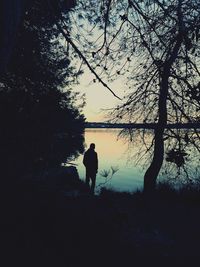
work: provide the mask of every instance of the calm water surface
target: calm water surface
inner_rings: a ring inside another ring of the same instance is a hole
[[[128,152],[128,143],[124,140],[118,137],[120,130],[118,129],[85,129],[85,141],[86,149],[88,149],[90,143],[95,143],[96,147],[96,151],[98,154],[99,166],[96,183],[97,192],[100,187],[106,180],[101,174],[104,170],[110,170],[110,174],[108,176],[108,182],[105,183],[106,187],[115,189],[119,191],[134,191],[138,189],[142,189],[143,183],[143,177],[145,170],[140,166],[135,164],[134,159],[133,161],[129,160],[127,156]],[[85,168],[83,164],[82,165],[83,156],[82,154],[74,163],[76,163],[79,175],[81,179],[85,180]],[[111,174],[111,167],[118,168],[118,170],[110,180]],[[135,145],[135,153],[137,150],[137,145]]]
[[[144,174],[150,163],[151,157],[149,153],[144,153],[145,157],[141,157],[142,153],[146,150],[143,140],[141,143],[141,136],[142,136],[138,130],[132,130],[132,141],[128,142],[126,137],[119,138],[120,129],[104,129],[85,129],[85,149],[87,150],[90,144],[91,143],[95,143],[99,161],[99,168],[96,183],[96,193],[100,190],[101,186],[105,186],[119,191],[128,191],[130,192],[143,189],[143,180]],[[176,186],[193,181],[198,181],[200,187],[200,173],[199,169],[200,159],[199,151],[193,147],[187,145],[187,142],[183,141],[183,147],[187,152],[187,157],[185,157],[185,162],[183,167],[179,168],[173,163],[164,160],[159,179],[167,179],[167,181],[172,181],[173,185]],[[83,160],[83,155],[80,155],[74,162],[77,166],[78,172],[81,179],[85,180],[85,168],[82,162]],[[173,148],[175,143],[174,139],[167,139],[165,146],[166,151]],[[148,130],[145,138],[145,142],[147,146],[152,143],[152,131]],[[118,170],[111,178],[111,167],[117,168]],[[102,174],[104,171],[110,171],[107,180]],[[187,132],[187,130],[180,130],[180,133],[183,137]],[[166,158],[166,152],[163,158]],[[191,130],[190,133],[194,133]],[[198,140],[198,144],[200,145]]]

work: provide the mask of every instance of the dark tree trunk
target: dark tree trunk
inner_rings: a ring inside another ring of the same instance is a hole
[[[169,69],[165,71],[163,71],[163,73],[160,87],[159,108],[159,118],[157,126],[154,133],[155,137],[154,152],[153,159],[151,164],[147,170],[144,177],[144,192],[151,192],[155,190],[156,184],[156,180],[162,165],[164,156],[164,144],[163,135],[164,131],[167,121],[167,103],[168,87],[169,73]]]
[[[178,55],[179,50],[183,41],[184,34],[187,34],[183,30],[182,18],[181,7],[181,0],[179,0],[178,14],[179,24],[179,32],[176,38],[175,43],[173,50],[168,52],[168,57],[165,62],[163,66],[163,70],[161,70],[161,76],[160,91],[159,98],[158,115],[159,117],[157,126],[155,130],[155,136],[154,153],[152,161],[144,176],[144,192],[150,193],[154,191],[156,187],[156,181],[163,162],[164,156],[164,144],[163,135],[167,122],[167,105],[168,87],[171,68],[176,59]]]

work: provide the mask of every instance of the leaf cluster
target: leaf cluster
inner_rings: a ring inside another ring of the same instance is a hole
[[[80,98],[79,94],[71,92],[70,86],[76,81],[77,77],[68,55],[68,51],[63,42],[59,39],[60,33],[55,24],[55,18],[52,14],[47,1],[39,1],[35,0],[30,2],[17,34],[12,56],[6,72],[1,78],[0,83],[0,119],[2,124],[1,141],[3,142],[7,156],[18,153],[24,165],[39,162],[44,166],[47,162],[51,162],[51,166],[66,161],[74,152],[83,150],[83,138],[76,138],[83,133],[85,117],[82,114],[82,108],[84,104],[84,96]],[[64,3],[68,5],[63,11],[67,12],[69,7],[75,2],[70,0],[70,5],[65,1],[54,1],[54,5],[63,3],[62,8],[66,7]]]

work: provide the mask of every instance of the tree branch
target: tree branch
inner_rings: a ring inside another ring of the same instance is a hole
[[[114,92],[99,76],[92,67],[86,58],[74,43],[58,22],[58,19],[59,18],[63,21],[62,15],[61,13],[56,16],[54,16],[55,22],[55,24],[63,36],[70,45],[71,45],[74,50],[79,56],[87,66],[91,72],[95,75],[96,79],[105,87],[117,98],[120,100],[123,100],[118,96],[114,93]],[[53,15],[55,12],[53,14],[53,9],[51,5],[50,1],[48,1],[49,6],[52,12]],[[58,16],[58,18],[56,17]]]

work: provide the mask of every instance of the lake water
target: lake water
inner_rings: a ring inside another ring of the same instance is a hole
[[[104,184],[108,187],[113,188],[120,191],[134,191],[138,189],[142,189],[143,183],[143,177],[145,170],[140,166],[128,160],[127,155],[129,147],[128,143],[123,139],[117,137],[120,131],[119,129],[85,129],[85,141],[86,149],[89,147],[90,143],[95,143],[96,147],[96,152],[98,153],[99,167],[96,182],[96,186],[97,190],[99,189],[101,184],[108,180],[110,180]],[[83,155],[82,155],[73,163],[76,163],[79,175],[81,179],[85,180],[85,168],[82,163]],[[110,174],[108,175],[107,179],[101,175],[104,170],[110,170]],[[111,177],[112,172],[111,167],[117,168],[119,170]]]
[[[90,144],[91,143],[95,143],[99,161],[99,167],[96,182],[96,191],[98,192],[101,186],[104,186],[103,182],[107,188],[111,188],[120,191],[127,191],[131,192],[137,190],[137,189],[141,190],[143,187],[143,180],[144,174],[146,170],[150,163],[151,156],[149,153],[145,154],[145,148],[144,144],[140,142],[138,138],[139,134],[138,130],[133,130],[132,137],[132,141],[128,142],[129,137],[119,138],[119,134],[122,129],[91,129],[87,128],[89,129],[85,129],[85,149],[87,150]],[[82,162],[83,158],[83,155],[80,155],[73,163],[77,164],[77,168],[80,178],[84,180],[85,178],[85,168]],[[163,164],[163,167],[160,173],[162,176],[169,175],[166,170],[170,170],[171,175],[173,171],[169,168],[175,167],[173,163],[167,165]],[[149,137],[148,133],[145,140],[146,144],[151,143],[152,137],[152,132],[153,131],[149,130]],[[111,167],[117,168],[119,170],[111,177],[112,172]],[[107,178],[103,177],[103,172],[110,171],[110,172]],[[197,160],[194,166],[190,164],[193,171],[197,166]],[[180,168],[178,172],[180,176],[184,176],[180,172]],[[144,155],[142,158],[141,156],[144,151]],[[140,140],[142,136],[140,133]],[[185,170],[182,171],[185,173]]]

